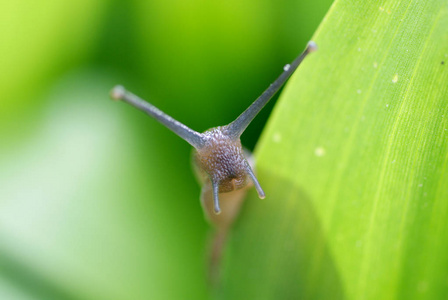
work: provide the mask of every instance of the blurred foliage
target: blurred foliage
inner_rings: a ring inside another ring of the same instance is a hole
[[[448,3],[442,0],[422,1],[376,1],[336,0],[313,38],[321,49],[308,58],[289,81],[257,146],[258,174],[267,196],[263,202],[252,192],[234,229],[226,254],[226,265],[223,285],[217,292],[219,299],[448,299],[448,19]]]
[[[331,5],[330,0],[308,1],[144,1],[108,1],[104,0],[67,2],[48,0],[35,2],[6,0],[0,3],[0,89],[2,97],[0,103],[0,299],[205,299],[208,295],[205,277],[205,255],[209,229],[203,218],[199,203],[199,189],[190,171],[188,145],[154,121],[130,107],[108,101],[108,93],[113,84],[120,83],[198,131],[230,122],[251,103],[301,50]],[[252,149],[272,106],[272,102],[243,136],[243,142]]]

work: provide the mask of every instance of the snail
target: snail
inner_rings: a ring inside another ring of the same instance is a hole
[[[201,202],[206,218],[221,231],[225,231],[231,224],[237,215],[242,201],[248,188],[254,186],[260,198],[265,198],[265,194],[253,170],[251,154],[241,146],[240,137],[253,119],[281,87],[296,69],[308,54],[317,50],[316,44],[310,41],[303,53],[290,64],[284,66],[283,72],[244,112],[228,125],[215,127],[201,133],[195,131],[166,114],[154,106],[128,91],[122,85],[115,86],[111,92],[111,97],[116,100],[122,100],[143,111],[158,121],[193,146],[192,160],[195,172],[202,185]]]

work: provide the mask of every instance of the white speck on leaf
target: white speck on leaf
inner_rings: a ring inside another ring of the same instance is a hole
[[[324,156],[326,151],[325,150],[323,147],[317,147],[315,150],[315,154],[317,157],[321,157]]]
[[[363,93],[362,92],[362,90],[358,89],[357,92],[359,94]]]
[[[290,64],[286,64],[283,68],[284,71],[288,71],[290,68]]]
[[[395,74],[392,80],[393,83],[396,83],[398,80],[398,74]]]
[[[278,133],[274,133],[273,137],[273,141],[276,143],[280,143],[281,141],[281,137],[280,133],[276,132]]]

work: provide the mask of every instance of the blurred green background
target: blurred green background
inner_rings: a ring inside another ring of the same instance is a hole
[[[331,5],[331,0],[299,1],[248,0],[228,1],[120,1],[106,0],[66,2],[53,0],[37,1],[19,1],[5,0],[0,3],[0,221],[0,299],[207,299],[208,295],[205,273],[206,246],[210,233],[199,204],[199,188],[190,169],[190,146],[147,116],[124,104],[111,102],[108,95],[113,85],[120,83],[197,131],[228,123],[241,113],[280,73],[283,65],[300,53]],[[242,136],[243,144],[253,149],[274,102],[273,100]]]

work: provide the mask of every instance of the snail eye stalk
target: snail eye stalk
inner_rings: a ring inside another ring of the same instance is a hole
[[[262,94],[239,116],[233,122],[228,125],[228,127],[230,134],[234,139],[238,139],[245,130],[250,123],[261,110],[277,92],[302,62],[308,54],[317,50],[317,46],[315,42],[311,41],[307,44],[306,49],[289,65],[285,65],[284,71]]]
[[[191,129],[185,125],[166,114],[150,103],[145,101],[137,96],[126,90],[123,86],[118,85],[113,88],[111,92],[111,98],[115,100],[121,100],[129,104],[146,113],[161,123],[197,149],[202,148],[205,142],[205,139],[202,134],[195,131]]]

